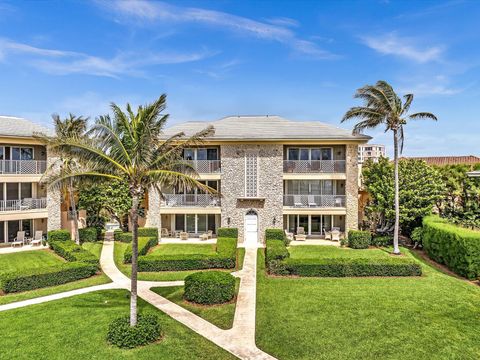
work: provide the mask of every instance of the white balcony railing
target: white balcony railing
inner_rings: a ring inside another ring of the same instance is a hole
[[[308,207],[313,208],[336,207],[345,207],[346,201],[345,195],[284,195],[284,206],[293,207]]]
[[[284,172],[287,173],[345,173],[345,160],[284,160]]]
[[[175,207],[188,207],[192,206],[205,207],[215,207],[220,206],[220,199],[218,196],[207,194],[165,194],[165,199],[163,203],[164,206]]]
[[[0,211],[24,211],[38,209],[45,209],[47,206],[47,198],[40,198],[36,199],[32,198],[26,198],[21,200],[0,200]]]
[[[221,161],[219,160],[185,160],[185,162],[192,166],[196,171],[197,173],[201,174],[220,173],[221,171]]]
[[[46,170],[46,161],[40,160],[0,160],[0,174],[43,174]]]

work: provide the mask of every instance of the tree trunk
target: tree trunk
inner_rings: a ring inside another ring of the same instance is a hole
[[[79,230],[77,212],[75,200],[74,196],[73,181],[74,180],[70,179],[68,187],[70,201],[70,205],[72,213],[72,225],[74,236],[74,240],[77,245],[80,245],[80,241]]]
[[[137,322],[137,283],[138,261],[138,217],[139,195],[136,193],[132,195],[131,222],[132,220],[132,248],[131,271],[131,287],[130,310],[130,326],[136,326]]]
[[[399,240],[399,220],[400,216],[399,201],[399,177],[398,160],[399,162],[398,155],[398,130],[394,129],[394,176],[395,198],[394,202],[395,204],[395,217],[394,236],[393,240],[394,248],[393,254],[400,254],[399,245],[398,246]]]

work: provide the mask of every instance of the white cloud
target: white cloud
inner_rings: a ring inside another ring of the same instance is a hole
[[[20,58],[30,65],[47,73],[58,75],[64,75],[78,73],[111,77],[117,77],[121,75],[130,75],[137,76],[142,74],[142,69],[149,66],[167,64],[174,64],[198,61],[214,55],[215,53],[206,49],[195,52],[186,53],[172,52],[165,51],[161,53],[145,53],[140,57],[135,54],[126,52],[121,52],[110,58],[104,58],[78,52],[68,51],[53,49],[46,49],[5,39],[0,39],[0,60],[5,59],[9,56]],[[27,59],[22,59],[20,55],[29,55]]]
[[[316,58],[334,58],[336,56],[330,52],[320,48],[318,45],[311,41],[300,38],[288,27],[294,25],[294,20],[285,18],[277,19],[270,20],[270,23],[253,20],[249,18],[238,16],[223,12],[198,8],[191,8],[175,6],[161,2],[151,2],[142,0],[128,1],[117,0],[115,1],[96,1],[101,6],[107,9],[117,15],[121,16],[128,21],[135,19],[140,26],[144,26],[146,22],[158,22],[197,23],[217,27],[222,30],[227,30],[265,40],[276,41],[292,48],[297,52]]]
[[[456,88],[451,86],[449,78],[443,75],[438,75],[429,78],[425,80],[414,79],[414,81],[400,86],[399,91],[403,93],[412,93],[416,96],[422,97],[443,95],[444,96],[454,95],[460,93],[465,90],[462,88]]]
[[[366,36],[362,37],[363,43],[374,50],[384,55],[392,55],[405,58],[420,63],[425,63],[435,61],[439,61],[444,51],[444,46],[437,46],[419,47],[416,40],[411,38],[400,37],[393,33],[389,33],[381,36]]]

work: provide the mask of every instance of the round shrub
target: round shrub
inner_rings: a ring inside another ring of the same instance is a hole
[[[423,230],[423,228],[421,227],[416,227],[412,232],[411,236],[411,240],[414,242],[415,246],[422,246]]]
[[[184,298],[189,301],[201,304],[207,305],[224,303],[232,300],[235,294],[235,277],[229,273],[217,271],[207,271],[205,272],[198,272],[190,275],[185,278],[184,294]]]
[[[139,314],[137,320],[137,325],[133,327],[130,326],[130,316],[124,316],[116,319],[110,323],[107,335],[107,342],[120,348],[133,348],[151,343],[157,341],[162,335],[162,330],[157,316],[148,314],[144,315]]]
[[[348,234],[348,244],[350,248],[357,249],[364,249],[368,248],[371,242],[371,233],[368,231],[366,231],[350,230]]]

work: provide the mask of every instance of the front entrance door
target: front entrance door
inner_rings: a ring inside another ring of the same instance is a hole
[[[256,247],[258,242],[258,215],[252,212],[250,212],[245,215],[245,237],[244,239],[245,247]]]

